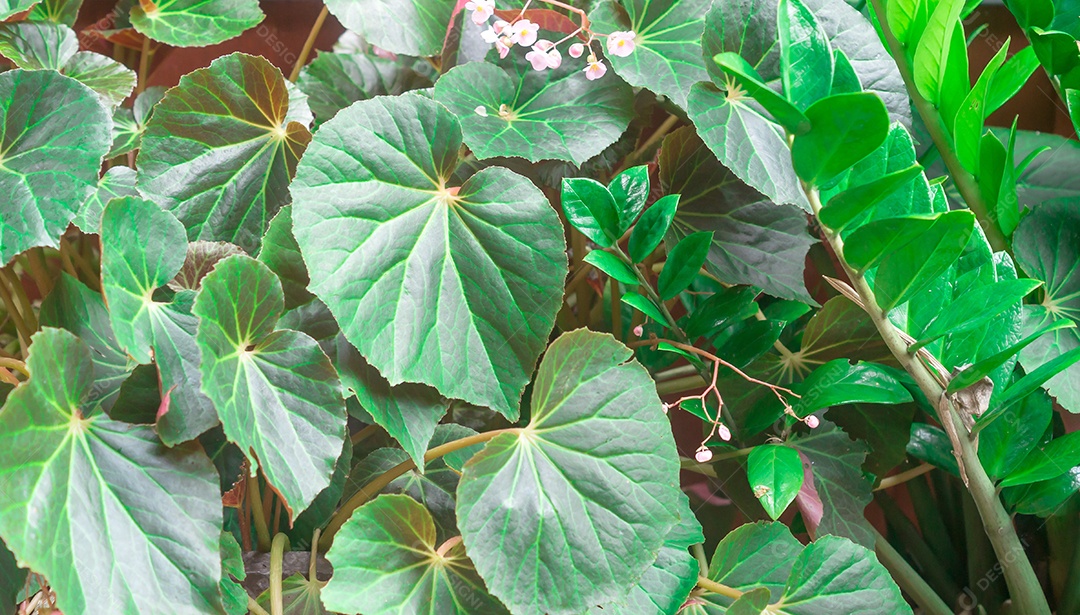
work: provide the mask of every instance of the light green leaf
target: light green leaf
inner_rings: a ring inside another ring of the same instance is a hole
[[[826,35],[807,6],[798,0],[780,0],[778,10],[778,23],[777,28],[779,36],[781,67],[781,78],[784,85],[784,92],[797,108],[804,110],[814,103],[830,95],[834,73],[833,54]]]
[[[8,263],[15,255],[37,246],[59,247],[58,240],[83,203],[94,191],[102,158],[108,150],[110,121],[106,110],[92,90],[72,79],[51,71],[11,70],[0,75],[0,109],[4,113],[0,125],[0,141],[4,143],[0,173],[0,193],[6,194],[6,205],[0,209],[0,263]]]
[[[607,252],[600,250],[593,250],[584,256],[583,260],[609,276],[625,284],[636,286],[639,282],[637,276],[632,268],[617,257]]]
[[[975,217],[969,210],[958,210],[938,215],[935,222],[927,231],[901,246],[894,252],[885,256],[878,267],[873,285],[881,308],[886,311],[906,301],[945,272],[963,252],[974,230]]]
[[[994,76],[986,95],[985,114],[988,115],[1000,108],[1018,92],[1038,67],[1039,62],[1033,48],[1029,46],[1016,52],[1012,57],[1008,58]]]
[[[491,591],[514,611],[576,614],[592,605],[620,598],[647,570],[679,516],[678,462],[673,439],[649,374],[632,357],[631,351],[608,335],[579,330],[563,335],[548,348],[533,387],[531,423],[519,432],[497,436],[467,464],[458,490],[457,516],[467,550]]]
[[[334,565],[334,574],[322,592],[323,604],[332,611],[351,613],[361,611],[368,615],[383,615],[413,613],[445,613],[449,615],[480,613],[496,615],[508,612],[497,600],[488,594],[461,542],[437,544],[435,526],[430,513],[419,503],[406,495],[381,495],[374,500],[357,509],[338,533],[326,558]]]
[[[381,48],[395,53],[416,56],[436,56],[440,54],[455,4],[452,0],[331,0],[325,4],[330,12],[348,29],[361,34],[369,42]]]
[[[37,5],[40,0],[3,0],[0,4],[0,20],[5,20],[19,13],[30,10]]]
[[[666,301],[673,298],[689,286],[698,275],[708,256],[712,238],[712,232],[703,231],[689,234],[679,240],[669,252],[663,269],[660,273],[657,285],[657,289],[661,300]]]
[[[885,613],[900,615],[913,613],[887,570],[878,560],[873,551],[839,536],[824,536],[807,546],[796,559],[780,602],[784,611],[793,615],[822,615],[841,612],[847,615],[874,615]]]
[[[853,365],[845,359],[835,359],[814,370],[815,371],[795,388],[802,396],[795,406],[795,410],[801,417],[826,407],[843,404],[861,402],[885,404],[895,404],[904,403],[912,400],[910,393],[897,379],[892,370],[872,363],[862,362]]]
[[[437,103],[414,94],[357,102],[324,125],[300,165],[294,186],[294,233],[309,269],[311,289],[333,311],[347,339],[394,385],[407,381],[431,385],[446,396],[497,409],[512,419],[517,418],[519,398],[553,325],[567,271],[562,224],[542,193],[524,178],[498,166],[478,172],[457,189],[446,186],[457,164],[460,134],[455,118]]]
[[[659,199],[642,214],[631,233],[628,243],[628,252],[634,263],[641,263],[659,246],[671,225],[676,213],[680,198],[679,194],[669,194]]]
[[[941,91],[945,83],[946,69],[950,53],[950,42],[955,28],[961,27],[959,18],[965,0],[941,0],[934,9],[924,30],[916,43],[912,67],[914,83],[920,95],[934,105],[941,103]]]
[[[440,78],[435,87],[435,99],[453,112],[460,120],[465,142],[479,159],[501,156],[518,156],[536,162],[545,159],[558,159],[580,165],[616,141],[626,129],[633,114],[631,87],[612,73],[596,81],[589,81],[577,63],[567,61],[558,69],[535,72],[520,52],[509,55],[507,70],[485,62],[473,62],[453,68]],[[483,109],[483,115],[477,112],[478,107]]]
[[[671,325],[658,306],[652,302],[652,300],[642,295],[632,291],[628,291],[622,295],[621,301],[640,311],[647,316],[663,326],[669,326]]]
[[[725,52],[716,55],[713,59],[725,72],[734,77],[740,87],[765,109],[775,121],[785,128],[789,134],[798,134],[804,132],[809,128],[809,121],[799,108],[782,95],[771,89],[749,63],[738,54],[731,52]],[[728,97],[737,99],[740,95],[729,90]]]
[[[415,463],[420,472],[424,471],[424,456],[437,425],[449,408],[449,400],[442,398],[435,389],[421,384],[405,383],[392,387],[378,371],[367,363],[354,347],[340,336],[337,341],[337,355],[336,366],[343,385],[352,390],[363,407],[370,413],[374,420],[399,442]]]
[[[645,87],[660,95],[666,96],[681,108],[686,108],[688,92],[694,83],[709,79],[702,57],[701,40],[705,16],[710,4],[707,0],[624,0],[618,3],[609,0],[596,6],[589,15],[594,27],[603,32],[630,31],[635,32],[635,49],[629,56],[621,57],[609,54],[607,58],[615,72],[633,86]]]
[[[72,223],[88,234],[99,234],[102,214],[104,207],[111,199],[130,196],[138,196],[138,192],[135,187],[136,179],[136,172],[128,167],[116,166],[109,169],[98,182],[97,189],[84,201]]]
[[[792,162],[798,176],[811,185],[835,176],[866,157],[884,143],[889,133],[889,117],[881,99],[869,92],[833,95],[813,103],[805,112],[811,123],[810,130],[795,137],[791,147]]]
[[[924,346],[931,341],[947,334],[955,334],[973,329],[992,319],[1007,309],[1020,303],[1023,298],[1043,284],[1037,280],[1023,279],[1001,280],[992,284],[981,286],[959,297],[948,306],[946,310],[930,322],[919,336],[919,340],[913,349]]]
[[[201,47],[217,44],[236,37],[261,22],[265,18],[256,0],[140,0],[130,7],[130,21],[135,30],[154,40],[177,47]]]
[[[164,448],[151,428],[112,421],[101,413],[91,414],[84,401],[93,383],[91,349],[68,331],[48,328],[34,335],[29,358],[30,380],[11,393],[0,413],[0,480],[8,487],[0,521],[0,535],[22,563],[47,577],[58,598],[58,607],[68,613],[95,611],[114,613],[187,614],[218,612],[222,608],[218,584],[221,574],[219,546],[222,517],[217,473],[198,444]]]
[[[1080,432],[1074,432],[1055,438],[1050,442],[1031,451],[1015,469],[998,484],[1003,487],[1028,484],[1053,478],[1067,472],[1072,468],[1080,465]]]
[[[116,61],[101,54],[87,51],[81,51],[73,56],[61,69],[61,73],[78,80],[97,92],[106,103],[114,107],[119,105],[130,95],[136,84],[136,73]]]
[[[199,320],[196,338],[201,354],[202,390],[214,403],[227,436],[246,453],[253,471],[258,466],[286,503],[289,519],[304,510],[329,483],[346,434],[346,416],[337,373],[314,339],[292,330],[273,330],[283,310],[283,294],[277,278],[265,265],[245,256],[233,256],[219,262],[204,280],[192,310]]]
[[[407,91],[431,86],[431,81],[400,62],[361,54],[353,54],[320,52],[316,59],[303,68],[297,81],[297,86],[308,96],[310,107],[319,123],[329,120],[340,110],[359,100],[364,100],[380,95],[397,95]]]
[[[777,520],[795,498],[802,486],[804,477],[802,463],[796,450],[777,444],[765,444],[753,448],[747,460],[747,471],[750,487],[762,506],[772,519]]]
[[[990,60],[974,85],[961,104],[954,123],[953,135],[956,153],[964,167],[973,173],[979,172],[979,141],[984,129],[983,124],[988,114],[987,99],[988,93],[998,71],[1005,61],[1008,53],[1009,43],[1008,38],[995,55]]]
[[[923,168],[916,164],[903,170],[889,173],[867,183],[850,187],[830,198],[818,216],[822,223],[839,232],[845,229],[849,224],[875,208],[875,206],[884,201],[921,174]]]
[[[681,193],[677,214],[672,225],[672,235],[677,238],[699,231],[713,231],[713,240],[705,267],[726,283],[754,285],[777,297],[813,303],[802,279],[807,251],[815,241],[808,233],[805,212],[794,206],[773,204],[741,181],[730,171],[718,162],[690,127],[678,129],[664,140],[659,159],[661,185],[666,193]]]
[[[210,66],[185,75],[178,86],[168,91],[147,123],[137,161],[139,187],[142,193],[176,215],[187,229],[188,240],[228,241],[253,252],[273,216],[289,199],[288,185],[298,160],[311,138],[306,126],[296,119],[306,113],[290,104],[289,94],[280,71],[263,58],[236,53],[216,59]]]

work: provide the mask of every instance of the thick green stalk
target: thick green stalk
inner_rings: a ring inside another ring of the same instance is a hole
[[[847,274],[881,337],[896,359],[912,377],[928,400],[937,405],[939,421],[952,423],[954,433],[961,434],[953,444],[966,471],[968,488],[976,505],[986,533],[990,540],[1004,573],[1013,601],[1019,612],[1028,615],[1051,615],[1048,603],[1009,516],[999,499],[995,486],[987,474],[969,437],[967,429],[940,382],[930,369],[909,352],[908,345],[880,307],[867,281],[848,266],[843,257],[843,240],[822,224],[822,231]],[[805,192],[815,214],[820,214],[822,206],[818,189],[807,187]]]
[[[875,530],[875,550],[879,559],[899,585],[927,615],[951,615],[955,612],[941,598],[880,533]]]
[[[965,202],[978,219],[985,234],[994,251],[1011,251],[1010,246],[998,223],[996,213],[991,212],[982,196],[976,177],[963,167],[955,152],[954,144],[949,131],[938,109],[921,95],[914,84],[913,71],[902,45],[895,36],[887,22],[885,9],[882,0],[870,0],[874,11],[878,17],[882,32],[907,89],[914,106],[921,117],[945,164],[949,173]]]
[[[282,579],[283,575],[283,555],[285,548],[289,541],[287,536],[282,533],[278,533],[273,540],[270,556],[269,583],[271,615],[283,615]]]

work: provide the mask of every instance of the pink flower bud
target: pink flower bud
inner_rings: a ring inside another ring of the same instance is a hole
[[[702,445],[695,453],[695,460],[699,463],[706,463],[710,461],[713,457],[713,453],[706,446]]]
[[[717,431],[719,437],[724,441],[729,441],[731,438],[731,433],[729,429],[724,425],[720,424]]]
[[[639,324],[633,328],[633,334],[637,337],[642,337],[644,332],[643,330],[643,326]]]
[[[805,418],[805,422],[807,426],[813,429],[818,427],[820,423],[819,419],[814,415],[810,415]]]
[[[668,414],[670,407],[671,406],[667,403],[662,403],[662,410],[664,414]]]
[[[582,43],[575,43],[570,46],[568,51],[569,55],[573,58],[578,58],[584,53],[585,47]]]

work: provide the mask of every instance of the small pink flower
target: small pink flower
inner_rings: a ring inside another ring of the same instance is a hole
[[[584,53],[585,47],[582,43],[575,43],[570,46],[568,51],[569,55],[573,58],[579,58]]]
[[[695,460],[699,463],[706,463],[710,461],[713,457],[713,453],[705,445],[700,446],[695,453]]]
[[[518,44],[524,47],[530,47],[536,42],[538,35],[539,25],[533,23],[527,19],[522,19],[510,25],[512,43]]]
[[[505,20],[496,20],[495,22],[489,25],[487,30],[481,32],[481,38],[489,44],[495,44],[498,40],[503,31],[508,24]]]
[[[643,328],[643,326],[639,324],[639,325],[635,326],[633,330],[633,334],[638,338],[642,337],[643,333],[644,333]]]
[[[662,403],[662,410],[664,414],[668,414],[670,407],[671,406],[667,403]]]
[[[724,425],[722,424],[718,426],[717,432],[720,438],[724,441],[729,441],[731,438],[731,434],[729,429]]]
[[[810,415],[805,418],[805,422],[807,426],[813,429],[818,427],[820,423],[819,419],[814,415]]]
[[[490,17],[494,15],[494,11],[495,5],[494,0],[471,0],[464,5],[466,9],[472,12],[471,17],[473,23],[480,25],[486,23]]]
[[[502,37],[497,40],[495,44],[499,54],[500,58],[506,58],[510,50],[510,46],[514,43],[508,37]]]
[[[604,76],[607,70],[606,66],[602,60],[598,60],[595,56],[590,55],[587,66],[583,71],[585,73],[588,80],[596,80]]]
[[[548,40],[541,39],[532,47],[532,51],[526,54],[526,58],[532,65],[533,69],[539,71],[558,68],[561,64],[562,58],[560,53],[555,47],[554,43]]]
[[[539,71],[547,70],[548,66],[547,53],[543,51],[539,51],[535,46],[533,49],[525,55],[526,60],[530,62],[534,70]]]
[[[631,31],[619,31],[608,34],[607,41],[607,49],[609,54],[620,57],[625,57],[630,55],[634,50],[636,46],[635,40],[636,34]]]

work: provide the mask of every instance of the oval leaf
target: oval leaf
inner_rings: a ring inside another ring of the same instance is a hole
[[[803,484],[804,474],[801,460],[796,450],[778,444],[765,444],[753,448],[747,460],[747,473],[750,487],[762,506],[772,519],[776,520],[794,500]]]

